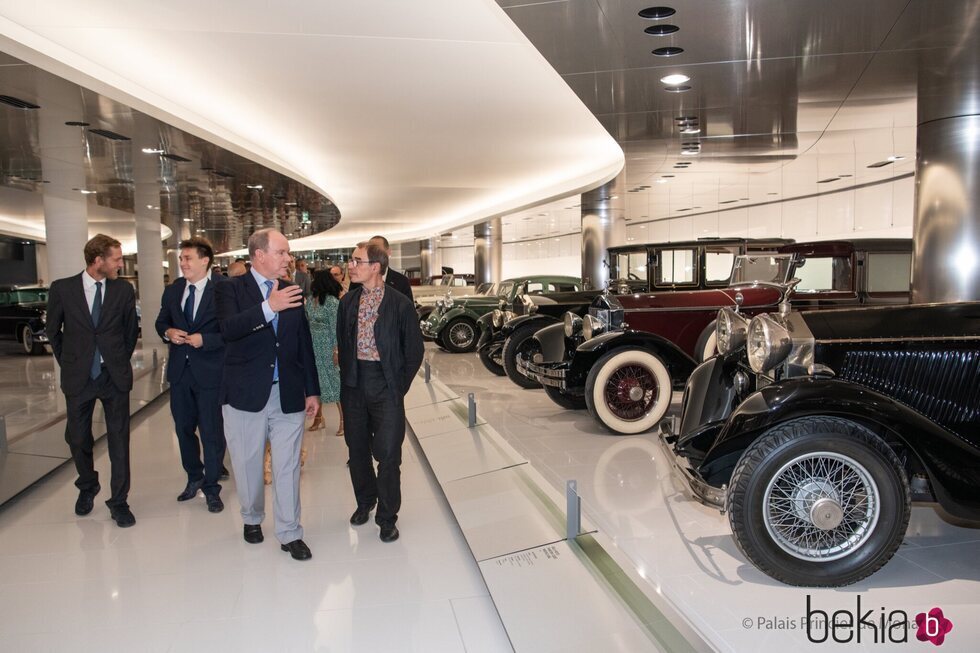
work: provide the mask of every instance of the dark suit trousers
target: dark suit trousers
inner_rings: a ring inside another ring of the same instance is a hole
[[[375,520],[377,524],[394,524],[401,504],[400,479],[401,448],[405,435],[405,416],[403,398],[401,394],[388,388],[380,363],[358,361],[358,387],[343,386],[341,394],[341,403],[343,408],[345,436],[350,458],[349,471],[358,506],[371,506],[377,499],[378,505]],[[379,463],[376,475],[371,456]]]
[[[96,400],[101,400],[104,409],[107,431],[108,452],[111,464],[111,498],[105,502],[110,507],[126,505],[130,486],[130,463],[129,459],[130,417],[129,392],[121,392],[112,382],[104,367],[99,377],[89,381],[80,394],[66,397],[67,411],[66,437],[78,475],[75,485],[81,490],[94,490],[99,484],[98,472],[94,470],[93,454],[94,440],[92,430],[92,418]]]
[[[206,388],[199,385],[190,370],[186,370],[178,382],[170,385],[170,403],[183,467],[188,476],[189,483],[203,480],[202,489],[205,495],[218,495],[221,489],[219,478],[225,451],[222,414],[218,388]],[[202,447],[204,455],[203,464],[201,458]],[[197,430],[200,434],[200,444],[198,440]]]

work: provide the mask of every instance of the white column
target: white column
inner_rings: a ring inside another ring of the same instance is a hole
[[[77,274],[85,268],[84,255],[83,251],[85,243],[89,240],[87,200],[82,194],[77,197],[67,198],[45,193],[43,197],[48,265],[47,274],[43,276],[48,286],[55,280]]]

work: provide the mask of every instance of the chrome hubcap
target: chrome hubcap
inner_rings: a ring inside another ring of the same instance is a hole
[[[638,386],[634,386],[629,389],[628,394],[629,398],[633,401],[639,401],[643,398],[645,393],[644,389]]]
[[[458,324],[451,330],[450,337],[452,343],[458,347],[463,348],[467,347],[472,343],[474,335],[473,329],[466,324]]]

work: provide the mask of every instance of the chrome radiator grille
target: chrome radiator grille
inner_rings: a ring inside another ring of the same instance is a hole
[[[891,397],[955,432],[957,425],[978,421],[980,414],[980,350],[951,350],[939,352],[848,351],[839,377],[859,384]]]

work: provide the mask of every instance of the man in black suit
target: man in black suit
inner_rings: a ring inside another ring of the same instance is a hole
[[[410,282],[406,276],[391,268],[386,268],[382,276],[382,282],[386,285],[398,291],[408,297],[414,306],[414,297]],[[367,242],[379,247],[383,250],[386,256],[390,259],[390,245],[388,240],[383,236],[374,236]],[[352,278],[349,290],[353,290],[361,285]]]
[[[162,295],[160,312],[155,324],[157,332],[170,345],[166,379],[170,385],[170,403],[183,467],[187,475],[187,485],[177,498],[178,502],[193,499],[199,490],[203,490],[209,512],[218,513],[223,510],[219,482],[225,450],[219,391],[224,355],[224,343],[217,320],[214,301],[215,287],[223,278],[209,270],[214,257],[213,248],[207,239],[196,236],[179,243],[179,264],[183,276],[167,287]],[[200,456],[203,447],[203,464]],[[200,433],[200,443],[196,431]]]
[[[78,475],[75,485],[80,490],[74,511],[81,516],[89,514],[94,506],[94,498],[101,489],[98,472],[94,470],[92,420],[96,399],[101,400],[105,415],[111,472],[111,496],[106,502],[113,520],[121,527],[133,526],[136,520],[127,503],[130,484],[129,445],[130,435],[130,416],[129,395],[134,380],[130,360],[138,339],[138,325],[133,286],[117,278],[123,261],[120,241],[100,233],[85,244],[84,251],[86,269],[78,275],[53,281],[48,295],[46,333],[61,371],[61,387],[66,397],[67,411],[66,438]]]
[[[389,258],[383,247],[370,241],[358,244],[348,264],[350,277],[361,285],[344,296],[338,309],[337,326],[338,349],[341,372],[341,400],[345,421],[345,438],[349,451],[349,471],[358,506],[349,521],[354,525],[365,524],[376,502],[378,507],[374,521],[380,526],[380,540],[390,543],[399,537],[396,521],[401,502],[400,483],[401,449],[405,434],[404,398],[422,362],[424,346],[414,305],[405,295],[390,290],[384,280]],[[373,465],[372,456],[378,463],[377,474]]]
[[[271,447],[275,501],[274,510],[276,534],[282,549],[298,560],[308,560],[313,556],[302,539],[304,530],[300,524],[299,462],[306,415],[314,417],[319,407],[320,390],[310,331],[299,286],[278,280],[286,275],[290,259],[288,240],[274,229],[262,229],[250,235],[248,246],[252,264],[250,272],[216,284],[217,314],[226,349],[220,393],[227,445],[234,470],[244,524],[244,540],[249,543],[258,543],[264,540],[261,527],[264,516],[265,487],[263,477],[263,462],[266,440]]]

